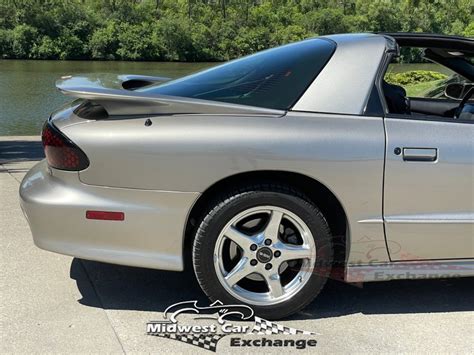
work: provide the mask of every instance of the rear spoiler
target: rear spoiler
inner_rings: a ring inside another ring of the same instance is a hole
[[[56,82],[56,86],[63,94],[74,97],[88,100],[100,105],[106,110],[109,116],[138,115],[173,114],[238,114],[283,116],[285,111],[220,102],[189,98],[154,94],[127,90],[123,88],[123,76],[113,78],[92,76],[65,76]],[[165,78],[151,77],[156,78],[155,82]]]

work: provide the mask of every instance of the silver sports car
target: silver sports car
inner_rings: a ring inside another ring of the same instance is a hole
[[[474,102],[470,99],[474,91],[473,39],[436,35],[395,33],[334,35],[314,38],[257,53],[180,79],[127,75],[115,77],[64,77],[56,83],[60,92],[78,99],[53,113],[44,125],[42,136],[46,159],[33,167],[23,180],[20,190],[21,203],[37,246],[44,249],[81,258],[134,266],[180,271],[190,264],[204,292],[214,301],[248,304],[261,316],[272,319],[287,316],[311,302],[330,276],[350,282],[380,281],[407,278],[474,276]],[[446,84],[443,98],[408,97],[404,88],[383,80],[388,67],[404,48],[423,48],[425,57],[457,75],[463,81]]]

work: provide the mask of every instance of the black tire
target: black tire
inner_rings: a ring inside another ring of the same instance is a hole
[[[247,303],[255,312],[255,314],[266,319],[279,319],[295,313],[307,305],[316,297],[323,287],[330,273],[333,260],[333,251],[329,227],[323,215],[313,202],[302,193],[286,185],[269,183],[245,186],[236,190],[222,194],[208,206],[208,212],[202,220],[194,238],[193,249],[193,265],[197,279],[204,293],[213,301],[219,300],[226,304],[242,304],[243,302],[233,297],[221,284],[216,274],[213,259],[215,244],[220,232],[229,221],[239,213],[249,208],[266,205],[270,205],[284,208],[292,212],[304,221],[311,231],[313,236],[317,252],[317,257],[315,269],[304,287],[291,298],[280,303],[267,306],[258,306]]]

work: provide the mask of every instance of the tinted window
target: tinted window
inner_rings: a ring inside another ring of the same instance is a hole
[[[287,109],[292,107],[329,60],[336,47],[334,42],[322,39],[311,39],[268,50],[223,64],[213,68],[163,84],[137,90],[151,93],[211,100],[276,109]]]

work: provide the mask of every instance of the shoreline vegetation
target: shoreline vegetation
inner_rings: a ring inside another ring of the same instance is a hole
[[[318,35],[349,32],[426,32],[452,34],[474,37],[473,6],[471,0],[402,0],[398,1],[382,0],[312,0],[0,0],[0,59],[94,60],[155,61],[188,62],[220,62],[250,54],[264,49]],[[421,62],[421,51],[411,50],[402,53],[401,62]]]

